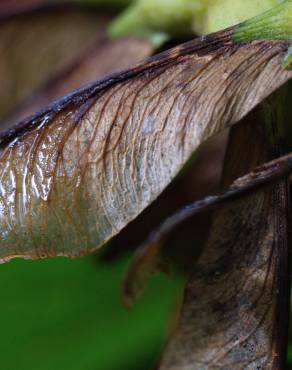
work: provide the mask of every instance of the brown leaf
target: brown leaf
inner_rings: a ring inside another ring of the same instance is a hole
[[[86,50],[103,37],[105,26],[110,19],[112,15],[98,13],[92,9],[85,9],[67,5],[41,9],[0,19],[0,72],[1,76],[0,95],[0,118],[6,115],[22,100],[32,92],[35,88],[74,60],[78,55]]]
[[[271,188],[237,201],[214,213],[214,220],[208,242],[187,285],[179,327],[166,349],[159,368],[164,370],[211,369],[284,369],[288,326],[289,286],[288,219],[288,187],[287,180],[283,180]],[[270,158],[272,147],[268,139],[260,108],[247,118],[245,124],[234,129],[231,136],[224,176],[225,184],[230,183],[236,176],[240,176],[255,165]]]
[[[5,260],[17,256],[23,256],[35,258],[59,255],[78,256],[96,249],[117,233],[155,199],[178,173],[200,144],[213,134],[238,121],[269,94],[291,78],[292,72],[283,70],[281,64],[282,57],[288,46],[286,42],[253,42],[242,45],[234,45],[230,40],[231,29],[193,41],[155,57],[137,67],[91,85],[70,95],[2,136],[0,167],[1,180],[0,201],[1,258]]]
[[[148,56],[151,55],[153,47],[147,40],[134,38],[128,38],[112,41],[104,37],[99,39],[87,50],[79,55],[74,62],[64,68],[42,87],[36,90],[32,95],[19,105],[17,110],[0,122],[0,132],[10,127],[16,122],[21,120],[44,108],[52,101],[94,80],[134,65]]]

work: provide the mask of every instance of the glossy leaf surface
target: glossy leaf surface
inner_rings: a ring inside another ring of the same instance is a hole
[[[178,173],[200,144],[213,134],[238,121],[268,95],[292,77],[292,72],[284,70],[281,65],[281,59],[288,46],[286,42],[253,42],[235,46],[230,40],[231,29],[211,36],[195,40],[155,57],[131,70],[110,77],[65,97],[40,114],[22,123],[13,130],[2,135],[1,142],[0,175],[1,179],[0,200],[1,258],[5,260],[18,255],[35,258],[60,255],[78,256],[96,249],[117,233],[155,199]]]

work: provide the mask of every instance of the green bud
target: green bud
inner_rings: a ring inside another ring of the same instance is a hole
[[[253,0],[246,0],[242,1],[236,0],[207,0],[205,6],[206,13],[204,17],[203,24],[198,24],[195,20],[194,26],[195,30],[205,34],[217,31],[239,23],[247,19],[251,18],[260,14],[282,3],[284,0],[263,0],[259,1]]]
[[[177,36],[190,33],[192,30],[192,26],[194,15],[202,12],[204,1],[200,0],[139,0],[134,3],[120,16],[119,16],[111,26],[109,32],[112,37],[118,37],[131,34],[139,34],[137,35],[153,32],[175,35]]]

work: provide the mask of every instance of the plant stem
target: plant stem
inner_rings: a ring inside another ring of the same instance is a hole
[[[208,1],[208,7],[205,9],[206,13],[201,22],[194,22],[194,28],[197,32],[202,33],[209,33],[214,32],[239,23],[256,16],[278,5],[279,5],[279,0],[264,0],[260,1],[250,0],[239,1],[229,0],[217,0],[213,1]]]
[[[292,0],[287,0],[279,5],[262,14],[244,22],[238,26],[236,28],[232,37],[235,42],[242,42],[256,40],[292,40]]]

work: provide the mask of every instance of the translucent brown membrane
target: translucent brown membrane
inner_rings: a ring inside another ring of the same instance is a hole
[[[281,69],[281,59],[288,46],[286,42],[253,42],[235,46],[230,40],[231,29],[193,41],[159,55],[136,67],[98,82],[65,97],[35,116],[2,135],[0,161],[0,228],[1,232],[0,257],[5,260],[18,256],[36,258],[60,255],[75,257],[97,249],[135,218],[158,196],[179,172],[201,143],[211,136],[238,121],[273,91],[291,78],[292,72]]]

